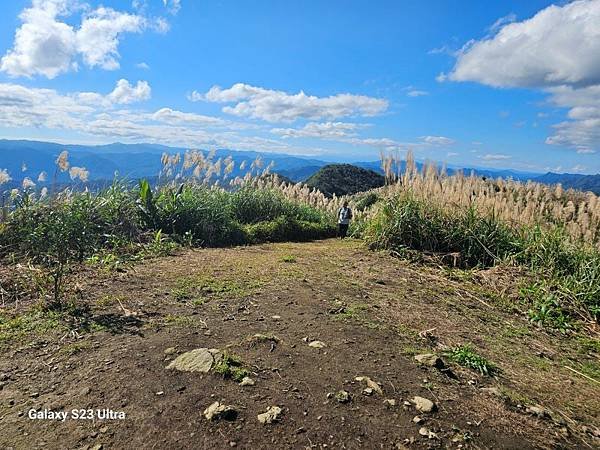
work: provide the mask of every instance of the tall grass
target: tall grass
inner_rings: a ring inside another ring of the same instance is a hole
[[[581,241],[574,240],[566,228],[557,225],[550,227],[518,225],[505,222],[496,215],[478,211],[473,204],[466,208],[455,205],[440,205],[431,200],[425,200],[404,189],[381,202],[365,222],[361,235],[370,248],[392,250],[401,255],[405,249],[438,253],[456,253],[462,266],[486,268],[501,263],[526,267],[537,281],[521,289],[522,298],[530,304],[529,316],[533,321],[566,331],[571,327],[572,319],[582,319],[586,321],[600,321],[600,252],[593,246]]]

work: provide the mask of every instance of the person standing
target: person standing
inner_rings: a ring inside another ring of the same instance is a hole
[[[338,227],[339,231],[338,234],[341,240],[346,237],[349,225],[352,218],[352,211],[348,205],[348,201],[344,201],[343,206],[339,209],[338,214]]]

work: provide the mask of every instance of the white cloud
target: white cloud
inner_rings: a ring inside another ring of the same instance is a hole
[[[515,14],[511,13],[506,16],[502,17],[498,19],[490,26],[488,30],[492,33],[495,33],[505,25],[511,23],[515,22],[517,18]]]
[[[23,24],[16,30],[13,47],[1,58],[0,69],[12,77],[42,75],[48,78],[53,78],[62,73],[77,69],[79,56],[88,67],[100,67],[107,70],[113,70],[119,67],[119,43],[123,33],[141,33],[146,27],[160,28],[156,21],[150,21],[143,16],[119,11],[103,6],[91,11],[86,4],[81,4],[76,0],[33,0],[31,7],[24,9],[19,16]],[[65,18],[72,16],[75,12],[83,9],[87,10],[82,17],[78,28],[65,22]]]
[[[530,19],[508,24],[498,21],[497,33],[478,41],[471,41],[458,53],[455,67],[448,76],[442,74],[440,80],[471,81],[497,87],[539,88],[550,94],[550,102],[562,108],[568,109],[568,120],[553,125],[554,133],[546,139],[546,143],[573,148],[579,153],[593,153],[600,149],[600,0],[579,0],[560,6],[552,5],[540,11]]]
[[[540,11],[532,18],[524,21],[505,25],[491,38],[468,43],[459,53],[456,64],[448,78],[455,81],[473,81],[497,87],[547,87],[563,85],[588,85],[597,84],[600,80],[600,39],[598,38],[600,18],[600,0],[579,0],[560,7],[552,5]]]
[[[141,69],[148,70],[150,69],[150,67],[147,63],[143,62],[141,62],[136,64],[136,67]]]
[[[119,68],[119,59],[118,47],[120,34],[125,32],[140,33],[145,25],[145,19],[140,16],[116,11],[110,8],[100,7],[85,16],[76,34],[77,42],[77,50],[82,56],[85,63],[90,67],[99,66],[107,70],[113,70]]]
[[[355,135],[357,130],[365,126],[360,124],[339,122],[330,122],[320,123],[310,122],[300,129],[290,128],[274,128],[270,131],[285,138],[299,138],[310,137],[326,139],[334,139],[351,136]]]
[[[422,136],[421,139],[426,143],[431,145],[442,146],[446,146],[451,145],[455,143],[455,140],[442,136]]]
[[[168,10],[171,14],[177,14],[181,8],[181,0],[163,0],[164,5]]]
[[[407,96],[412,97],[416,97],[425,96],[429,95],[429,92],[422,90],[412,89],[414,90],[410,90],[407,92]]]
[[[507,160],[512,158],[512,156],[503,154],[487,154],[485,155],[479,157],[479,158],[486,161],[498,161]]]
[[[149,99],[151,96],[151,88],[147,81],[138,81],[136,85],[132,86],[127,79],[120,79],[117,84],[114,90],[107,96],[110,101],[117,104],[128,104]]]
[[[292,122],[299,119],[317,120],[322,119],[335,119],[350,116],[373,116],[384,112],[388,106],[388,102],[383,99],[359,95],[345,94],[339,94],[327,97],[319,97],[308,95],[302,91],[296,94],[289,94],[285,92],[256,87],[241,83],[237,83],[227,90],[214,85],[205,95],[194,91],[187,97],[193,101],[201,100],[220,103],[235,103],[235,105],[223,107],[223,111],[229,114],[254,118],[272,122]]]
[[[210,116],[202,115],[174,110],[167,108],[162,108],[151,115],[153,120],[171,124],[195,124],[200,125],[223,126],[227,124],[228,122],[222,119]]]
[[[459,153],[455,152],[448,152],[446,156],[449,157],[454,157],[459,155]]]

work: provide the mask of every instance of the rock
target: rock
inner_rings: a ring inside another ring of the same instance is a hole
[[[101,444],[97,444],[93,445],[90,449],[91,450],[101,450],[103,449],[103,445]]]
[[[413,418],[413,422],[417,424],[421,423],[423,422],[423,418],[420,417],[420,416],[416,416]]]
[[[222,356],[221,352],[216,349],[200,348],[182,354],[173,360],[165,369],[176,370],[187,372],[195,372],[208,373],[213,366],[221,360]]]
[[[350,395],[347,391],[343,390],[341,390],[337,392],[335,396],[336,400],[340,403],[346,403],[350,401],[351,400]]]
[[[425,427],[421,427],[419,430],[419,434],[422,436],[429,437],[427,438],[431,439],[437,438],[437,435]]]
[[[421,354],[414,357],[421,365],[432,367],[440,370],[445,368],[445,364],[444,364],[443,360],[434,354]]]
[[[210,421],[223,419],[226,420],[234,420],[237,416],[237,412],[234,406],[228,405],[224,405],[217,401],[213,403],[205,409],[203,413],[206,419]]]
[[[83,396],[87,396],[91,391],[91,389],[90,388],[86,386],[87,387],[82,388],[79,392],[80,395]]]
[[[243,378],[239,384],[241,385],[239,386],[253,386],[255,385],[255,381],[251,378],[246,376],[246,377]]]
[[[174,347],[170,347],[166,349],[165,348],[164,353],[166,355],[171,355],[176,353],[176,348]]]
[[[367,386],[367,388],[371,388],[374,391],[381,395],[383,394],[383,391],[379,384],[370,378],[366,376],[360,376],[355,378],[356,381],[361,382],[365,382]]]
[[[264,413],[260,414],[259,413],[257,417],[259,422],[263,424],[270,424],[279,421],[280,416],[282,412],[281,408],[277,406],[272,406]]]
[[[436,407],[435,403],[428,399],[419,396],[415,396],[411,401],[419,412],[428,413],[435,411]]]
[[[326,345],[325,343],[321,341],[315,340],[316,341],[311,341],[308,345],[313,348],[322,348],[326,347]]]
[[[544,408],[540,406],[529,406],[526,408],[526,412],[530,414],[534,415],[540,418],[544,418],[549,416],[549,415],[548,411]]]
[[[383,402],[386,407],[395,407],[397,403],[395,399],[385,399],[384,402]]]
[[[369,396],[371,396],[374,392],[374,390],[372,388],[368,387],[362,391],[364,395]]]

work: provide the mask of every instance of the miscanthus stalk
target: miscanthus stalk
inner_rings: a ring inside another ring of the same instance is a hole
[[[492,179],[459,172],[449,177],[439,169],[437,164],[427,162],[419,172],[410,151],[407,156],[403,173],[399,175],[393,168],[400,167],[401,163],[392,156],[384,156],[383,166],[388,184],[385,190],[388,194],[410,191],[412,194],[447,208],[464,208],[475,207],[480,212],[493,215],[510,224],[517,225],[562,225],[573,240],[580,241],[600,247],[600,201],[597,195],[590,192],[586,193],[570,189],[566,190],[560,185],[552,186],[530,181],[522,182],[502,178]]]

